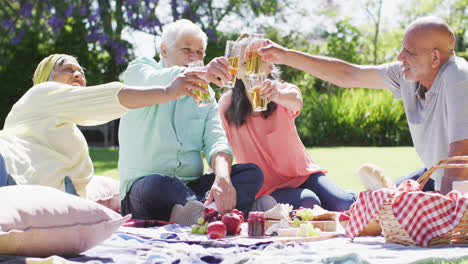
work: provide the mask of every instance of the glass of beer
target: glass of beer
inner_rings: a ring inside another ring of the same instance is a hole
[[[258,49],[262,47],[263,45],[263,41],[264,37],[263,34],[257,33],[250,33],[248,37],[248,44],[245,52],[246,70],[246,76],[249,78],[257,78],[257,76],[260,72],[260,69],[261,59],[258,54]]]
[[[262,88],[261,89],[261,85],[264,81],[266,77],[265,73],[262,73],[255,75],[255,78],[249,78],[249,91],[252,101],[252,105],[253,111],[258,112],[259,112],[267,110],[267,98],[262,98],[260,93]]]
[[[193,90],[193,93],[200,99],[198,100],[197,101],[197,106],[202,106],[209,105],[211,102],[210,95],[208,92],[204,92],[197,90]],[[195,61],[188,64],[189,69],[190,68],[200,68],[204,66],[204,65],[203,61]],[[199,86],[203,88],[208,89],[208,85],[204,84],[198,83]]]
[[[239,61],[241,53],[241,45],[240,45],[235,41],[229,40],[226,42],[225,57],[227,57],[228,58],[230,65],[229,71],[232,77],[231,80],[226,83],[225,83],[224,87],[229,88],[233,88],[236,80],[236,77],[239,66]]]

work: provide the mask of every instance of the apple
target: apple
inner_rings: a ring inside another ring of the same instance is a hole
[[[226,236],[226,225],[221,221],[214,221],[209,224],[207,228],[207,234],[210,238],[214,239],[219,238],[225,238]]]
[[[221,222],[222,221],[225,224],[227,233],[227,235],[232,235],[239,234],[241,230],[241,225],[242,221],[238,214],[232,213],[226,213],[222,218]]]
[[[242,222],[246,221],[244,220],[244,216],[243,212],[240,211],[236,209],[234,209],[230,212],[236,214],[237,214],[240,218]]]

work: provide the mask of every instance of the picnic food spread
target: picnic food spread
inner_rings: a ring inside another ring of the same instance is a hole
[[[320,236],[323,231],[337,231],[337,220],[338,213],[328,211],[315,204],[314,209],[308,208],[300,208],[296,210],[291,210],[292,208],[288,205],[282,205],[280,204],[276,207],[271,209],[277,212],[276,214],[264,213],[269,216],[267,222],[267,233],[280,236],[289,236],[293,237],[296,236],[300,237],[311,236]],[[283,213],[287,210],[287,214]],[[287,215],[287,217],[283,216]]]
[[[210,208],[206,207],[203,212],[203,217],[198,218],[198,223],[191,226],[193,234],[206,234],[210,235],[208,231],[209,225],[213,222],[220,222],[216,225],[223,225],[226,233],[224,236],[229,235],[233,235],[240,234],[241,230],[240,224],[244,221],[243,213],[237,209],[233,209],[231,212],[221,216],[214,208]],[[214,230],[219,231],[219,227],[212,228],[209,229],[213,232]]]
[[[192,225],[190,230],[194,234],[207,234],[208,237],[213,239],[220,238],[226,238],[226,236],[236,236],[241,234],[241,223],[247,222],[247,236],[260,238],[271,237],[318,237],[322,235],[322,231],[336,231],[337,219],[338,213],[325,210],[317,205],[313,209],[307,208],[301,208],[297,210],[293,210],[289,204],[277,204],[275,207],[265,212],[254,211],[250,212],[247,221],[244,221],[243,213],[235,209],[228,213],[222,215],[213,208],[205,208],[203,212],[203,217],[198,218],[198,224]]]

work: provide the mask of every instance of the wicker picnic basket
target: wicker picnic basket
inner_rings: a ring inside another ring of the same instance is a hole
[[[391,201],[393,200],[394,195],[391,195],[383,204],[381,208],[377,213],[379,221],[383,231],[386,242],[392,242],[407,245],[417,245],[417,243],[410,237],[408,233],[399,223],[393,213]],[[431,240],[429,246],[444,244],[468,244],[468,208],[464,214],[459,224],[451,231],[437,238]],[[435,166],[434,166],[418,179],[417,181],[420,185],[422,189],[429,179],[431,174],[437,169],[454,168],[468,168],[468,164],[460,164],[448,163],[450,162],[463,160],[468,161],[468,156],[457,156],[442,160]]]

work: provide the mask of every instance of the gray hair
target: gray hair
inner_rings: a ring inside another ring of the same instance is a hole
[[[162,40],[161,44],[164,43],[168,48],[174,45],[178,38],[183,34],[188,33],[198,37],[202,40],[204,50],[206,50],[207,44],[207,37],[206,33],[202,31],[200,27],[192,22],[186,19],[181,19],[174,22],[167,24],[163,27],[162,36]]]

